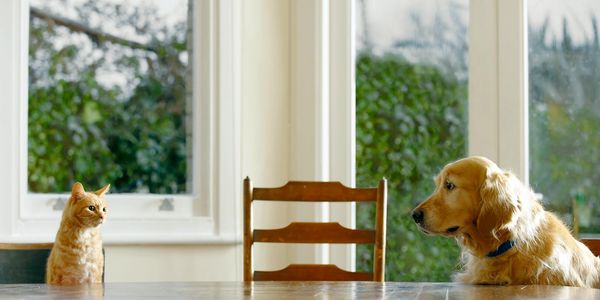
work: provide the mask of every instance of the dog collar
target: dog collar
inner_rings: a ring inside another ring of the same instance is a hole
[[[512,248],[515,244],[515,241],[511,240],[507,240],[499,246],[496,250],[489,252],[486,256],[491,258],[496,257],[506,252]]]

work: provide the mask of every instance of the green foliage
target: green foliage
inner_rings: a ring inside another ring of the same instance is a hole
[[[156,21],[157,11],[147,7],[132,8],[106,2],[88,1],[76,9],[80,20],[98,19],[124,30],[128,29],[149,41],[147,45],[151,50],[134,49],[126,44],[114,44],[84,33],[75,33],[66,28],[38,18],[32,18],[30,24],[29,77],[28,185],[31,192],[68,192],[73,182],[80,181],[91,187],[99,187],[111,182],[115,192],[182,193],[186,191],[187,160],[186,133],[186,91],[185,80],[187,65],[180,57],[186,50],[186,20],[169,27]],[[107,74],[113,78],[106,83]]]
[[[448,281],[452,273],[457,270],[460,250],[453,239],[426,236],[419,231],[410,217],[410,211],[434,190],[433,177],[447,162],[466,156],[466,121],[467,85],[433,66],[409,63],[398,56],[386,55],[381,57],[366,53],[358,55],[356,68],[357,186],[375,186],[381,177],[388,178],[388,194],[386,280],[397,281]],[[357,205],[357,223],[359,227],[371,227],[374,222],[374,207]],[[359,269],[368,270],[372,264],[372,249],[358,247],[357,264]]]

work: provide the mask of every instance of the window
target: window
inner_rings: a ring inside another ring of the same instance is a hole
[[[529,32],[529,98],[530,182],[535,191],[542,194],[544,202],[547,208],[559,214],[565,222],[572,225],[575,234],[598,234],[600,230],[600,192],[597,187],[600,177],[600,156],[598,152],[600,145],[600,57],[599,35],[597,21],[600,14],[600,6],[594,1],[551,1],[529,0],[528,4]]]
[[[467,127],[468,27],[469,1],[397,1],[357,0],[356,59],[356,186],[373,186],[381,176],[388,178],[388,213],[386,269],[386,280],[399,281],[448,281],[459,261],[458,248],[454,240],[440,237],[429,237],[419,232],[409,215],[410,210],[430,194],[434,186],[432,179],[446,162],[467,156]],[[356,205],[357,227],[368,224],[374,216],[373,208]],[[366,269],[371,263],[372,250],[359,246],[357,252],[357,267]]]
[[[468,8],[464,4],[464,10],[468,12],[468,106],[467,137],[468,155],[483,155],[497,162],[500,166],[513,172],[525,183],[529,183],[529,155],[535,156],[534,151],[548,150],[535,145],[535,139],[544,138],[536,132],[535,123],[529,131],[529,122],[537,122],[532,115],[540,112],[531,111],[531,118],[528,97],[530,89],[528,85],[535,85],[533,77],[538,76],[528,73],[529,60],[531,60],[531,69],[535,69],[534,58],[527,56],[528,42],[528,30],[526,13],[528,5],[527,0],[492,0],[490,1],[468,1]],[[373,72],[370,78],[363,76],[362,80],[378,85],[362,96],[359,85],[361,69],[356,68],[356,114],[352,108],[352,100],[347,100],[349,109],[345,110],[346,119],[338,117],[331,120],[331,128],[337,129],[331,135],[332,157],[342,156],[351,157],[342,151],[346,149],[353,149],[353,143],[332,141],[340,136],[354,136],[352,130],[356,120],[356,172],[352,172],[354,160],[348,158],[345,162],[332,164],[331,173],[338,172],[359,176],[370,176],[362,170],[377,165],[380,160],[398,160],[397,156],[389,155],[375,156],[378,160],[366,160],[360,156],[365,154],[360,144],[382,136],[389,136],[389,132],[400,128],[386,127],[376,132],[377,135],[364,135],[365,129],[377,128],[381,123],[361,121],[360,111],[361,97],[369,96],[376,100],[382,96],[383,86],[376,75],[385,74]],[[339,28],[345,28],[347,32],[352,32],[356,24],[356,35],[349,34],[357,45],[343,40],[344,49],[359,49],[365,45],[359,43],[367,31],[370,36],[380,35],[385,39],[391,39],[386,35],[405,30],[408,26],[397,26],[389,25],[378,33],[373,29],[361,29],[361,21],[369,18],[370,2],[377,2],[377,6],[393,5],[410,6],[413,2],[391,3],[399,1],[376,1],[358,0],[344,10],[331,9],[332,15],[343,11],[344,18],[333,19],[330,25],[333,33],[330,39],[335,40],[341,36]],[[589,24],[582,15],[589,16],[589,11],[595,11],[596,2],[590,0],[566,4],[569,8],[579,12],[577,21],[582,24]],[[343,70],[346,65],[338,64],[336,59],[347,54],[337,48],[330,57],[334,63],[329,65],[334,75],[349,74],[352,78],[353,70]],[[388,222],[410,222],[409,209],[399,210],[397,215],[388,207]],[[420,6],[441,10],[451,1],[419,1]],[[553,11],[562,13],[562,8],[556,8],[559,1],[535,1],[540,4],[535,8],[545,12],[546,6],[551,7]],[[545,191],[536,184],[536,164],[544,163],[532,156],[532,183],[544,196],[549,201]],[[413,247],[414,240],[418,235],[411,233],[396,241],[400,247]],[[377,19],[373,21],[383,23],[384,16],[389,13],[394,15],[394,20],[398,20],[397,12],[386,8],[377,11]],[[394,183],[389,179],[390,207],[397,196],[392,194],[393,190],[402,188],[402,184]],[[330,86],[337,94],[344,94],[336,90],[354,91],[354,85],[347,84]],[[359,266],[369,259],[369,253],[359,249],[357,262]],[[387,154],[391,146],[396,147],[396,140],[384,144],[378,151]],[[388,269],[406,267],[402,263],[395,265],[396,261],[388,259]],[[360,227],[360,218],[369,216],[361,213],[360,207],[356,209],[357,223]],[[589,25],[585,25],[587,39],[593,39],[595,31],[590,31]],[[398,229],[388,225],[389,242]],[[371,185],[375,178],[357,178],[357,185],[362,185],[365,180],[369,180]],[[592,200],[587,194],[580,198],[593,207]],[[422,278],[429,280],[440,277],[421,273]],[[564,201],[568,203],[577,198],[575,192]],[[599,138],[591,136],[588,141],[592,146]],[[410,47],[412,43],[395,43],[399,46]],[[372,177],[387,172],[383,167]],[[456,246],[450,246],[436,255],[445,255],[446,250]],[[578,135],[579,131],[569,130],[570,135]],[[595,110],[598,105],[588,106],[588,110]],[[532,152],[529,151],[529,139],[532,139]],[[386,106],[381,112],[391,114]],[[351,15],[355,18],[353,22],[347,22]],[[341,76],[331,76],[332,83],[336,82],[332,78],[341,78]],[[596,158],[595,153],[591,153],[588,158]],[[374,55],[380,55],[386,51],[378,51]],[[331,112],[339,112],[338,105]],[[589,162],[590,169],[597,165]],[[428,161],[416,161],[420,164],[424,164]],[[332,148],[340,145],[344,146],[339,149]],[[332,97],[333,102],[341,97]],[[387,83],[398,84],[391,80]],[[532,100],[532,105],[539,100]],[[403,171],[410,173],[410,168]],[[563,158],[568,161],[571,156]],[[411,241],[402,245],[407,239]],[[417,270],[408,269],[410,273]],[[537,20],[545,20],[543,16]],[[531,98],[535,91],[531,90]],[[394,46],[393,42],[386,44]],[[333,5],[339,1],[332,1]],[[402,166],[403,161],[397,164]],[[393,280],[388,274],[388,279]]]
[[[178,1],[30,1],[13,0],[5,3],[0,39],[9,48],[1,60],[8,66],[0,76],[17,79],[3,83],[11,109],[0,113],[5,130],[1,135],[7,143],[4,152],[9,166],[0,176],[8,179],[3,187],[10,193],[2,218],[7,224],[0,233],[5,239],[52,240],[58,226],[61,203],[67,196],[73,181],[80,181],[90,190],[111,182],[112,193],[108,195],[111,221],[103,229],[106,242],[235,242],[237,202],[239,197],[238,168],[239,160],[237,96],[237,14],[234,0]]]
[[[547,208],[556,212],[568,223],[573,223],[574,231],[586,235],[598,233],[598,194],[592,185],[598,181],[597,154],[600,126],[596,92],[598,79],[597,64],[598,33],[597,26],[598,5],[593,1],[578,2],[525,0],[469,1],[469,80],[468,155],[486,155],[504,168],[511,170],[543,196],[543,201]],[[359,107],[360,96],[357,90],[357,139],[361,139]],[[357,176],[361,176],[360,165],[360,141],[357,141]],[[413,234],[406,234],[401,241],[410,240],[410,247],[414,247]],[[407,26],[388,26],[387,33]],[[397,218],[410,222],[406,211]],[[436,274],[423,275],[426,280],[435,280]],[[396,43],[392,45],[410,46],[414,43]],[[357,88],[360,80],[360,69],[357,69]],[[368,94],[374,98],[381,97],[382,93]],[[375,165],[377,160],[366,160],[368,164]],[[373,73],[368,81],[377,82]],[[357,209],[357,216],[360,224],[361,212]],[[390,208],[389,218],[396,218]],[[390,185],[390,198],[394,197],[391,192],[395,187]],[[361,15],[359,2],[357,16]],[[388,226],[388,232],[396,229]]]
[[[143,2],[85,1],[32,1],[30,5],[29,42],[29,74],[27,182],[31,207],[25,207],[26,211],[38,211],[41,215],[49,208],[37,204],[54,200],[52,207],[55,214],[59,214],[74,181],[81,181],[90,190],[112,183],[110,198],[121,198],[112,204],[113,218],[129,218],[133,209],[136,217],[152,217],[159,213],[165,216],[191,216],[195,206],[200,207],[199,184],[193,167],[199,153],[193,141],[202,137],[194,132],[194,106],[193,37],[193,1],[147,1]]]
[[[190,171],[193,164],[193,72],[189,57],[193,50],[193,1],[130,1],[121,3],[108,1],[32,1],[30,5],[29,44],[28,167],[28,190],[34,193],[66,193],[75,181],[83,181],[88,187],[99,187],[112,182],[112,191],[118,193],[187,194],[193,191],[194,174]]]

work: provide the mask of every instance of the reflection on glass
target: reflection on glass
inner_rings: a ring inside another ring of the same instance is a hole
[[[432,178],[446,163],[466,155],[468,48],[468,1],[426,0],[397,1],[393,0],[357,0],[356,65],[357,186],[375,186],[381,177],[387,177],[389,196],[387,230],[386,281],[449,281],[457,266],[459,250],[454,240],[438,237],[429,237],[419,232],[409,216],[410,210],[432,192],[434,185]],[[357,226],[363,228],[373,223],[374,207],[357,205]],[[357,269],[369,270],[372,263],[372,249],[357,247]]]
[[[543,195],[545,206],[556,212],[568,223],[572,224],[575,230],[584,233],[600,233],[600,190],[597,185],[600,180],[600,156],[598,152],[600,148],[600,55],[599,36],[597,20],[600,15],[600,1],[562,1],[530,0],[528,4],[529,18],[529,62],[530,94],[529,98],[530,146],[530,180],[534,189]]]
[[[146,1],[32,0],[30,4],[28,138],[28,187],[31,192],[67,192],[74,181],[83,181],[85,186],[100,187],[110,182],[115,192],[185,193],[189,167],[188,140],[190,135],[188,114],[191,98],[191,72],[188,54],[191,49],[190,37],[192,28],[190,14],[193,1]]]

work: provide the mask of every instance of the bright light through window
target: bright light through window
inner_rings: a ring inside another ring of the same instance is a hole
[[[597,151],[600,147],[600,40],[597,20],[600,16],[600,2],[592,0],[564,1],[530,0],[528,4],[529,20],[529,66],[530,90],[529,99],[530,181],[536,191],[542,194],[546,207],[560,214],[565,221],[571,224],[575,232],[592,233],[600,233],[600,190],[597,185],[600,180],[600,156]]]

